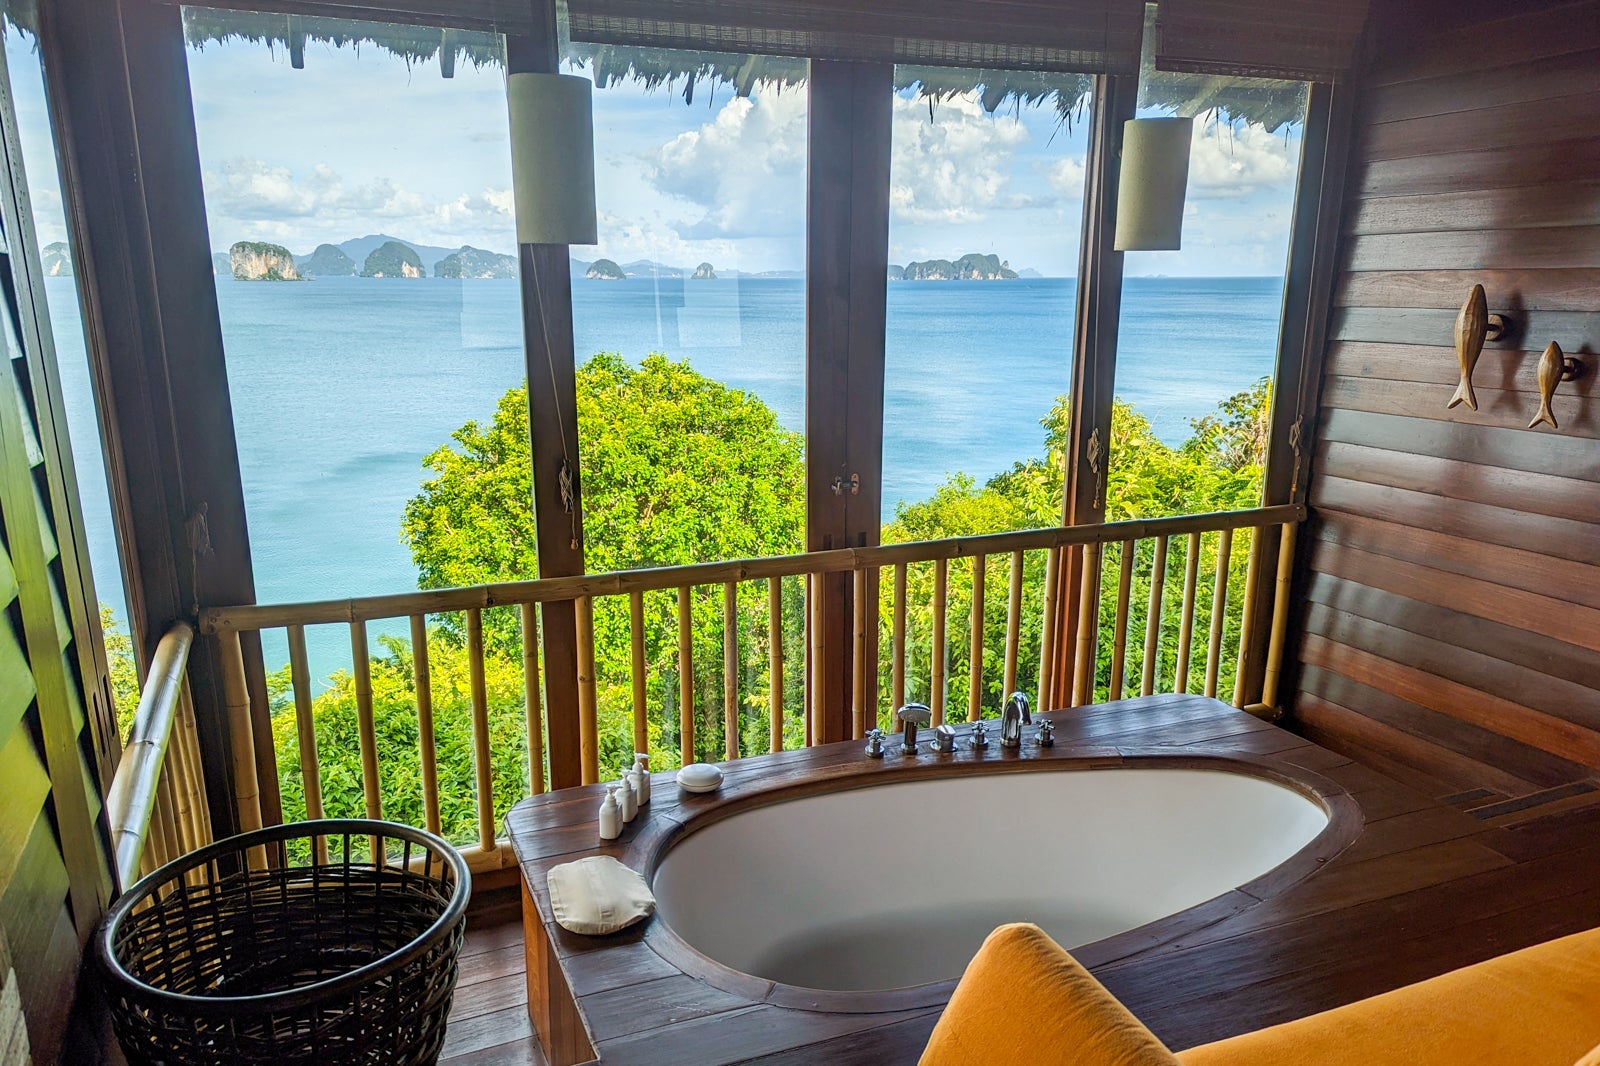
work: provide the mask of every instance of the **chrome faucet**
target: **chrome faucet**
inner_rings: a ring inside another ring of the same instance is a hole
[[[1001,748],[1017,748],[1021,746],[1022,726],[1032,722],[1029,700],[1024,693],[1017,691],[1008,698],[1004,707],[1001,722]]]
[[[931,723],[932,716],[930,708],[924,705],[912,703],[900,707],[896,713],[897,720],[902,723],[902,755],[913,756],[917,754],[918,732],[919,725],[927,725]]]

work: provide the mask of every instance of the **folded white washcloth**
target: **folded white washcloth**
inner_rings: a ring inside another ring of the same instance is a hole
[[[653,914],[655,899],[643,877],[614,858],[607,856],[591,856],[552,868],[546,877],[556,923],[571,932],[588,935],[603,935],[623,929]]]

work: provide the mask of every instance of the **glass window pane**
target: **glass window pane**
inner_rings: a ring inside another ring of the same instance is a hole
[[[1286,267],[1308,89],[1305,83],[1176,74],[1153,69],[1147,41],[1138,111],[1140,117],[1177,115],[1194,118],[1181,252],[1126,252],[1119,336],[1111,453],[1105,497],[1108,520],[1234,509],[1259,505],[1271,385],[1276,363]]]
[[[14,107],[44,279],[44,290],[73,459],[92,574],[100,607],[105,643],[120,726],[125,734],[138,700],[138,683],[109,491],[98,427],[98,418],[72,261],[69,235],[34,26],[37,14],[20,5],[5,5],[3,30],[11,100]]]
[[[901,66],[896,71],[891,178],[884,446],[884,539],[894,541],[994,532],[1059,522],[1061,499],[1059,442],[1070,384],[1090,79],[1080,76]]]

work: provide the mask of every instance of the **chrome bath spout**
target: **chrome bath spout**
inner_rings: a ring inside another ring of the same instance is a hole
[[[1029,700],[1024,693],[1016,691],[1008,699],[1004,707],[1001,722],[1001,747],[1006,748],[1018,748],[1021,744],[1022,730],[1023,724],[1031,724],[1031,713]]]

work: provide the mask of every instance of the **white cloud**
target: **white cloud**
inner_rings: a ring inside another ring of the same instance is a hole
[[[1086,168],[1083,160],[1073,157],[1062,157],[1049,164],[1045,171],[1046,182],[1061,198],[1081,202],[1083,194]]]
[[[244,237],[265,238],[289,243],[292,251],[304,251],[324,240],[338,241],[376,229],[404,227],[406,239],[450,245],[469,243],[508,246],[512,239],[512,195],[509,189],[486,188],[479,194],[461,194],[451,199],[433,199],[406,188],[385,176],[354,186],[326,164],[316,163],[304,176],[257,158],[235,157],[224,160],[216,170],[204,173],[204,186],[214,243],[226,245]]]
[[[734,98],[722,106],[708,123],[681,133],[642,156],[645,180],[659,191],[692,204],[699,211],[673,224],[679,236],[692,241],[792,235],[803,230],[806,153],[806,97],[800,91],[765,91],[748,98]]]
[[[987,209],[1005,202],[1015,156],[1030,137],[1025,125],[1012,116],[993,116],[984,111],[975,92],[950,98],[938,104],[930,121],[926,102],[897,97],[894,104],[893,125],[891,207],[897,218],[908,223],[967,223],[984,221]]]
[[[1204,122],[1197,119],[1191,145],[1189,189],[1192,195],[1202,198],[1247,196],[1262,188],[1289,187],[1294,182],[1298,167],[1300,140],[1268,132],[1262,126],[1244,125],[1233,126],[1221,121]]]

